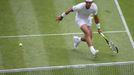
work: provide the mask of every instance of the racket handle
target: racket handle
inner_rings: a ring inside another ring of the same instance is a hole
[[[102,33],[99,33],[104,37],[106,36]]]

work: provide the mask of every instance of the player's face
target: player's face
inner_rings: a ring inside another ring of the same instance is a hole
[[[86,8],[89,9],[92,3],[93,2],[86,2],[85,0],[86,6]]]

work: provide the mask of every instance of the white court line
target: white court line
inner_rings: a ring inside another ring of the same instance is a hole
[[[103,63],[89,64],[84,64],[72,65],[58,66],[42,67],[28,68],[22,68],[16,69],[12,69],[0,70],[0,73],[9,72],[22,72],[35,71],[39,71],[43,70],[41,71],[52,70],[59,69],[72,68],[80,68],[93,67],[107,66],[113,66],[117,65],[115,66],[119,65],[117,66],[129,65],[134,64],[134,61],[129,61],[125,62],[117,62]]]
[[[39,34],[25,35],[21,35],[7,36],[0,36],[0,39],[5,38],[16,38],[29,37],[35,37],[48,36],[59,36],[72,35],[80,35],[84,33],[60,33],[58,34]],[[127,31],[104,31],[106,32],[102,32],[105,33],[123,33]],[[99,32],[92,32],[96,34],[97,33]]]
[[[119,12],[119,14],[123,23],[124,26],[129,38],[133,48],[134,48],[134,42],[130,32],[127,24],[124,17],[121,9],[119,5],[118,0],[114,0],[114,1]]]

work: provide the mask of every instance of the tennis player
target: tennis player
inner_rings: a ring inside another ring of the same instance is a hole
[[[97,14],[97,9],[98,11],[97,5],[92,1],[94,0],[85,0],[85,1],[76,5],[75,5],[69,9],[65,12],[64,12],[59,16],[55,19],[59,22],[62,21],[63,18],[71,12],[76,12],[76,15],[75,20],[77,24],[84,34],[84,35],[83,37],[75,36],[73,37],[74,41],[74,47],[77,48],[77,47],[81,41],[86,42],[89,48],[89,49],[93,55],[96,55],[99,51],[94,48],[92,41],[92,27],[91,29],[92,24],[92,20],[94,17],[94,21],[95,21],[98,32],[99,34],[101,31],[100,26],[100,22],[98,17]]]

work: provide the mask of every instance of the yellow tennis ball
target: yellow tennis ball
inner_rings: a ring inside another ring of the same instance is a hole
[[[20,48],[22,46],[24,45],[21,43],[19,43]]]

